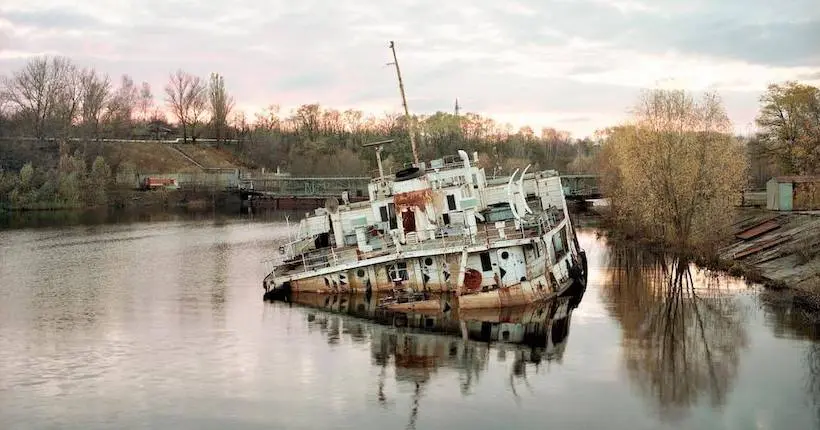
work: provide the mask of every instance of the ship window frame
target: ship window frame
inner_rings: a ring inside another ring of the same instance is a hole
[[[389,228],[392,230],[398,229],[398,222],[396,213],[395,204],[393,203],[388,203],[387,207],[388,215],[389,220],[388,221]]]
[[[484,272],[488,272],[493,270],[492,268],[492,264],[490,254],[489,252],[483,252],[479,254],[482,270]]]
[[[446,198],[447,202],[448,210],[453,211],[457,210],[455,195],[453,194],[447,194]]]
[[[556,261],[560,259],[565,256],[568,252],[568,247],[566,229],[565,227],[561,227],[561,229],[553,235],[551,239]]]
[[[396,262],[398,263],[389,264],[385,265],[385,267],[389,281],[392,282],[398,278],[404,281],[409,281],[409,274],[406,262]],[[400,276],[393,276],[398,275]]]

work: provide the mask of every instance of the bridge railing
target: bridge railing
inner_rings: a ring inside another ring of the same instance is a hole
[[[244,178],[243,181],[248,185],[252,184],[253,190],[264,192],[275,196],[308,197],[339,196],[346,191],[353,197],[360,197],[367,196],[367,188],[370,181],[370,177],[305,177],[301,178],[291,177],[283,177],[279,178]]]

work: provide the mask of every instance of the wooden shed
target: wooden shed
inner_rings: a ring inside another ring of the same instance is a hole
[[[772,210],[784,211],[801,210],[820,210],[820,175],[807,175],[803,176],[780,176],[771,178],[767,183],[767,209]]]

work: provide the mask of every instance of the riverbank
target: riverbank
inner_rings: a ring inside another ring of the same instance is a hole
[[[649,247],[684,254],[693,259],[701,266],[723,271],[763,285],[768,288],[767,299],[790,303],[820,314],[820,211],[792,212],[780,212],[748,207],[737,208],[733,214],[734,220],[730,233],[720,241],[720,246],[713,250],[689,250],[671,249],[667,246],[650,238],[627,234],[606,221],[606,206],[595,206],[584,212],[589,215],[600,217],[602,226],[610,237],[630,242],[643,247]]]
[[[738,211],[733,226],[733,236],[728,238],[716,257],[728,268],[730,273],[740,273],[773,289],[782,290],[785,299],[790,299],[820,311],[820,211],[792,212],[778,212],[759,209],[744,209]]]
[[[44,202],[40,204],[16,206],[5,202],[0,202],[0,213],[31,212],[72,211],[107,210],[107,208],[118,209],[156,208],[160,209],[175,208],[200,209],[224,208],[240,210],[242,203],[239,194],[220,190],[198,189],[168,190],[151,190],[113,189],[107,191],[105,195],[106,203],[98,205],[84,205],[70,206],[59,204],[55,202]]]

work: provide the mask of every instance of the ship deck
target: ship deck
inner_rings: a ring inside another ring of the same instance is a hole
[[[329,247],[302,253],[283,261],[271,260],[266,261],[275,278],[286,277],[292,279],[300,279],[325,274],[330,272],[381,263],[399,258],[410,258],[428,255],[454,253],[463,251],[476,252],[488,249],[517,245],[530,242],[532,238],[537,238],[559,227],[564,219],[564,212],[559,210],[552,212],[542,212],[530,222],[517,229],[509,225],[501,229],[495,227],[494,223],[477,223],[476,231],[472,234],[465,228],[460,231],[456,229],[439,229],[427,232],[428,239],[419,241],[417,234],[406,234],[405,243],[396,243],[388,236],[384,237],[382,248],[367,252],[360,251],[356,245],[337,248]]]

